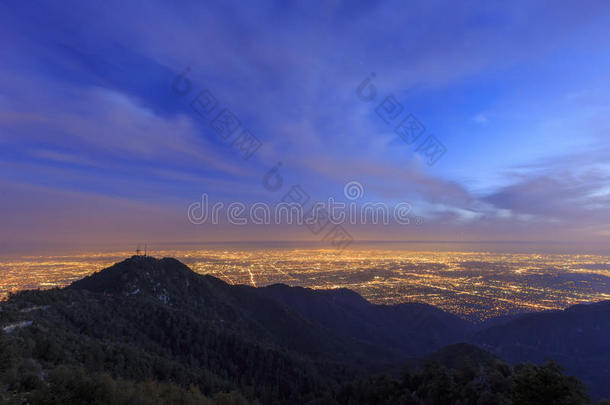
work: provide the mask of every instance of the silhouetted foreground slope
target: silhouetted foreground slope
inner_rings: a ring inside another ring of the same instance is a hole
[[[448,344],[465,341],[474,328],[470,323],[429,305],[417,303],[408,303],[388,306],[384,305],[373,305],[358,294],[348,289],[318,290],[276,284],[258,290],[264,295],[280,301],[296,311],[305,318],[320,324],[344,336],[350,336],[365,342],[392,349],[407,356],[421,356]]]
[[[74,283],[67,288],[71,290],[85,290],[111,296],[121,300],[128,299],[149,302],[182,314],[187,314],[199,321],[204,321],[217,329],[230,332],[284,349],[290,349],[314,357],[320,357],[326,360],[343,360],[350,359],[359,360],[363,357],[371,357],[383,361],[391,358],[389,353],[370,346],[337,336],[316,324],[303,319],[300,315],[271,299],[258,294],[256,289],[230,285],[212,276],[196,274],[185,265],[175,259],[167,258],[158,260],[150,257],[134,257]]]
[[[473,345],[459,344],[445,347],[418,363],[409,358],[409,365],[422,364],[418,371],[404,373],[400,379],[366,377],[372,372],[395,369],[397,364],[406,364],[407,356],[421,356],[443,345],[461,340],[472,329],[468,323],[427,305],[374,306],[349,290],[315,291],[278,285],[260,289],[244,286],[231,286],[213,277],[196,274],[177,260],[135,256],[62,289],[21,292],[0,305],[0,403],[65,404],[77,403],[114,404],[246,404],[466,404],[585,403],[584,387],[575,379],[564,377],[555,366],[513,368]],[[531,403],[534,394],[542,397]]]
[[[553,359],[564,366],[570,374],[576,375],[585,381],[592,391],[598,396],[610,398],[610,300],[598,303],[575,305],[564,310],[543,312],[523,315],[502,325],[491,327],[478,333],[472,341],[480,346],[489,350],[505,360],[513,363],[526,361],[541,362],[548,358]]]

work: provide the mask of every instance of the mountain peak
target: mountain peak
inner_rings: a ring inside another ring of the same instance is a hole
[[[170,293],[180,294],[192,284],[193,278],[200,277],[187,266],[174,258],[165,258],[159,259],[149,256],[133,256],[125,260],[86,277],[71,284],[68,288],[86,290],[99,293],[132,295],[145,294],[153,295],[166,303],[170,300]]]

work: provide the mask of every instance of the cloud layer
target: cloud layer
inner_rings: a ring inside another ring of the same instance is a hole
[[[240,2],[134,3],[119,2],[58,4],[46,2],[0,5],[0,44],[6,53],[0,62],[0,178],[8,191],[1,214],[6,217],[0,238],[6,244],[17,240],[51,241],[58,229],[64,229],[63,241],[111,238],[114,232],[128,239],[301,239],[309,236],[296,228],[226,229],[207,233],[191,229],[185,218],[185,208],[205,191],[220,200],[277,202],[283,192],[270,193],[261,186],[262,176],[279,161],[285,184],[302,184],[314,199],[342,198],[343,184],[353,180],[365,185],[365,201],[409,202],[426,223],[419,228],[354,229],[356,239],[517,240],[606,241],[610,238],[609,119],[610,10],[605,2],[588,2],[586,6],[526,1],[496,4],[437,2],[326,2],[319,6],[271,1],[251,5]],[[263,144],[251,159],[245,160],[188,106],[191,98],[207,88],[223,108],[230,109]],[[394,132],[398,120],[387,125],[375,109],[389,95],[403,105],[403,115],[414,114],[447,148],[446,154],[432,167]],[[193,90],[182,98],[171,90],[172,80],[188,66]],[[356,87],[374,71],[375,100],[367,103],[356,96]],[[90,204],[104,204],[103,222],[82,222],[82,214]],[[57,202],[36,207],[30,202],[48,198]],[[144,225],[126,212],[140,212],[148,225]]]

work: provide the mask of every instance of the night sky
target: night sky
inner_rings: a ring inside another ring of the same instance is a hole
[[[110,243],[320,239],[300,226],[194,225],[187,220],[187,207],[207,193],[211,201],[277,204],[292,185],[301,185],[313,199],[346,201],[344,185],[355,180],[365,191],[359,202],[409,203],[422,224],[349,227],[355,240],[561,241],[581,245],[610,241],[610,5],[607,1],[563,2],[515,1],[511,2],[365,1],[287,2],[283,1],[103,2],[0,2],[0,249],[9,250],[24,246],[52,248]],[[397,124],[411,114],[426,130],[411,145],[395,132]],[[239,129],[227,139],[212,121],[225,109],[239,119]],[[438,140],[446,152],[432,163],[418,146],[427,139]],[[233,142],[245,129],[261,143],[249,156]],[[270,190],[263,185],[264,175],[281,161],[282,189]],[[207,116],[200,115],[190,103],[203,91],[216,106]],[[356,90],[369,77],[376,97],[363,96]],[[388,97],[398,103],[384,120],[379,108]],[[175,79],[187,69],[186,82]]]

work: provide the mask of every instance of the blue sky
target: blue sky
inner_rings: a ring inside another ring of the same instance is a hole
[[[0,244],[7,248],[25,243],[48,246],[107,241],[262,240],[309,239],[311,234],[297,227],[192,226],[186,219],[186,207],[206,192],[214,201],[277,202],[281,195],[262,188],[262,176],[279,161],[286,184],[301,184],[315,199],[343,198],[343,186],[350,181],[359,181],[365,189],[363,201],[408,202],[425,223],[419,227],[353,227],[355,239],[433,240],[608,241],[610,122],[610,7],[607,2],[441,2],[437,1],[341,2],[180,2],[1,2],[0,8],[0,183],[2,187]],[[188,106],[191,98],[207,88],[263,145],[246,161]],[[432,166],[375,114],[375,107],[391,94],[445,146],[448,152]],[[356,96],[356,87],[373,72],[377,98],[365,103]],[[172,81],[188,67],[192,91],[184,97],[172,92]]]

